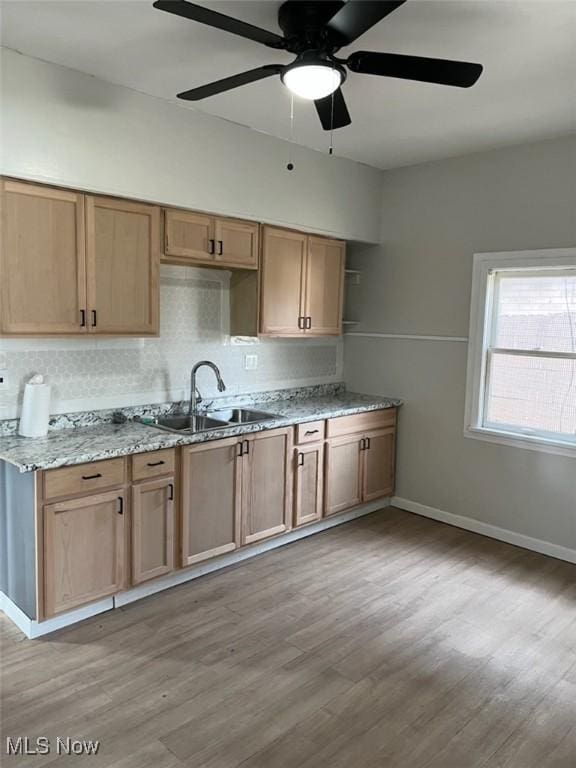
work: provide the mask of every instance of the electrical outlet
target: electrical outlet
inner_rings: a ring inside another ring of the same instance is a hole
[[[258,356],[255,354],[245,354],[244,357],[244,370],[256,370],[258,366]]]

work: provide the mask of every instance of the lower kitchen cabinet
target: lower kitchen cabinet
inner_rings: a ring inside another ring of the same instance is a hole
[[[362,500],[366,502],[392,494],[394,490],[395,462],[395,428],[368,432],[364,434],[363,462],[364,466],[362,488]]]
[[[125,494],[122,489],[105,493],[67,500],[44,507],[44,612],[47,617],[114,594],[124,587],[125,573]]]
[[[240,531],[241,476],[242,462],[239,455],[242,445],[237,438],[233,438],[182,448],[181,501],[182,527],[182,565],[187,566],[233,550],[239,545]]]
[[[132,485],[132,521],[131,530],[132,560],[131,583],[136,584],[167,574],[174,569],[174,553],[175,549],[174,532],[174,477],[170,477],[151,480]]]
[[[242,441],[242,509],[241,513],[242,525],[241,544],[249,544],[282,533],[290,528],[291,488],[292,428],[286,428],[260,433]]]
[[[302,445],[294,450],[295,461],[294,470],[294,525],[298,526],[313,522],[321,519],[323,512],[323,483],[324,443],[320,442],[307,445]]]
[[[331,515],[370,501],[392,495],[394,488],[395,464],[395,426],[332,439],[327,442],[326,475],[326,491],[325,514]]]
[[[362,500],[362,464],[361,437],[356,435],[328,440],[326,451],[326,484],[325,515],[332,515],[360,504]]]

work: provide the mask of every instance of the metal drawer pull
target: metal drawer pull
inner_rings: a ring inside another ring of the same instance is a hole
[[[305,436],[310,435],[311,435],[315,434],[319,432],[319,429],[315,429],[313,430],[308,430],[305,432]]]
[[[149,462],[148,461],[147,466],[152,467],[163,465],[165,464],[165,461],[163,460],[159,460],[161,461],[153,462]]]
[[[122,515],[124,511],[124,501],[123,497],[118,497],[119,505],[118,514]]]
[[[102,473],[98,473],[93,475],[87,476],[82,476],[82,479],[86,481],[89,480],[97,479],[102,477]]]
[[[169,487],[170,491],[169,500],[172,501],[174,500],[174,487],[173,483],[170,483],[168,487]]]
[[[298,454],[298,459],[297,466],[302,467],[300,466],[304,466],[304,453],[300,452]]]

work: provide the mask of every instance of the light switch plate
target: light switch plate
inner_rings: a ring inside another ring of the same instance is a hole
[[[245,354],[244,357],[244,370],[256,370],[258,366],[258,356],[255,354]]]

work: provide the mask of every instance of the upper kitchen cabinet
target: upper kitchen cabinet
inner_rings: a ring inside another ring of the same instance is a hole
[[[306,322],[306,334],[319,336],[326,335],[340,335],[342,326],[343,297],[345,266],[345,246],[344,242],[309,236],[308,241],[308,252],[306,278],[305,311]]]
[[[228,268],[257,269],[258,265],[259,237],[259,223],[217,217],[189,211],[168,208],[164,212],[164,248],[163,261],[171,263]]]
[[[159,245],[160,209],[153,206],[121,200],[87,196],[86,201],[86,223],[87,291],[89,315],[88,320],[89,331],[109,335],[134,335],[141,336],[158,334],[159,324]]]
[[[157,335],[159,327],[159,312],[160,208],[121,200],[88,196],[72,191],[8,180],[2,181],[2,247],[0,257],[0,330],[3,335],[53,336],[90,333],[107,335],[140,336]]]
[[[260,334],[266,336],[309,336],[340,335],[342,324],[343,283],[345,264],[345,246],[343,242],[265,226],[263,235],[262,268],[260,291]]]
[[[47,335],[76,334],[86,332],[86,292],[84,196],[74,192],[8,180],[2,181],[2,238],[0,256],[0,332],[5,335]]]

